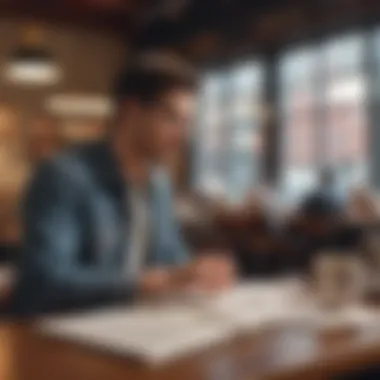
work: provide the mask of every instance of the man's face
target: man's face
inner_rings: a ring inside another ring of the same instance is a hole
[[[186,139],[188,135],[189,128],[193,120],[195,109],[195,95],[191,92],[183,90],[174,90],[161,97],[158,101],[142,108],[140,128],[137,130],[139,143],[140,147],[152,158],[161,162],[169,160],[181,151],[185,146]]]

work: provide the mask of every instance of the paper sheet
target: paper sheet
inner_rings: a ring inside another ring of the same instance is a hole
[[[40,324],[40,328],[46,333],[100,348],[115,353],[134,357],[152,364],[164,362],[195,351],[203,349],[230,338],[233,332],[232,325],[228,323],[208,318],[206,314],[193,309],[178,307],[158,309],[159,308],[145,308],[131,310],[127,308],[67,318],[47,320]]]
[[[186,306],[186,302],[163,304],[159,306],[139,306],[132,308],[123,308],[62,318],[53,318],[42,322],[39,327],[43,332],[104,349],[118,354],[135,357],[152,364],[162,363],[203,349],[214,344],[231,339],[237,334],[274,325],[300,324],[314,328],[361,327],[379,323],[380,314],[361,307],[352,307],[334,312],[322,311],[302,294],[302,286],[298,281],[287,281],[278,282],[255,282],[243,284],[235,289],[217,297],[200,297],[197,302],[193,299]]]

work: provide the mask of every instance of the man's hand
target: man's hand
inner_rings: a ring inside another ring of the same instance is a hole
[[[213,291],[229,288],[235,281],[236,276],[235,267],[232,261],[225,254],[216,252],[209,252],[195,261],[192,265],[191,269],[192,273],[192,280],[193,286],[200,290]]]
[[[155,268],[145,271],[139,281],[139,291],[142,295],[153,296],[158,296],[170,292],[172,285],[171,276],[169,271],[162,268]]]
[[[161,296],[187,289],[194,289],[204,291],[215,291],[228,288],[234,284],[236,275],[235,272],[235,267],[232,262],[225,254],[217,252],[208,252],[185,267],[181,268],[153,268],[144,272],[139,282],[139,292],[145,296]]]

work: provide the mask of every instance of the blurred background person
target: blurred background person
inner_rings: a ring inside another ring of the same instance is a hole
[[[290,250],[288,259],[291,266],[300,274],[309,272],[315,256],[322,251],[332,249],[337,249],[343,244],[340,240],[342,229],[344,225],[345,207],[332,195],[317,191],[305,197],[294,216],[292,222],[288,224],[287,229]]]
[[[366,225],[370,226],[378,223],[380,216],[380,206],[378,197],[374,191],[368,188],[362,187],[351,190],[348,202],[347,216],[352,223],[364,226]]]

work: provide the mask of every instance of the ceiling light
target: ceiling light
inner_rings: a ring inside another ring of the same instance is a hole
[[[46,109],[51,113],[57,116],[72,117],[104,118],[109,117],[111,114],[113,109],[111,100],[108,97],[100,95],[72,94],[58,94],[50,97],[46,100],[45,105]]]
[[[31,85],[39,85],[41,86],[52,85],[58,82],[62,77],[61,69],[52,56],[42,45],[42,35],[39,29],[28,29],[23,37],[20,46],[17,47],[10,57],[4,68],[4,74],[6,79],[12,84]]]

